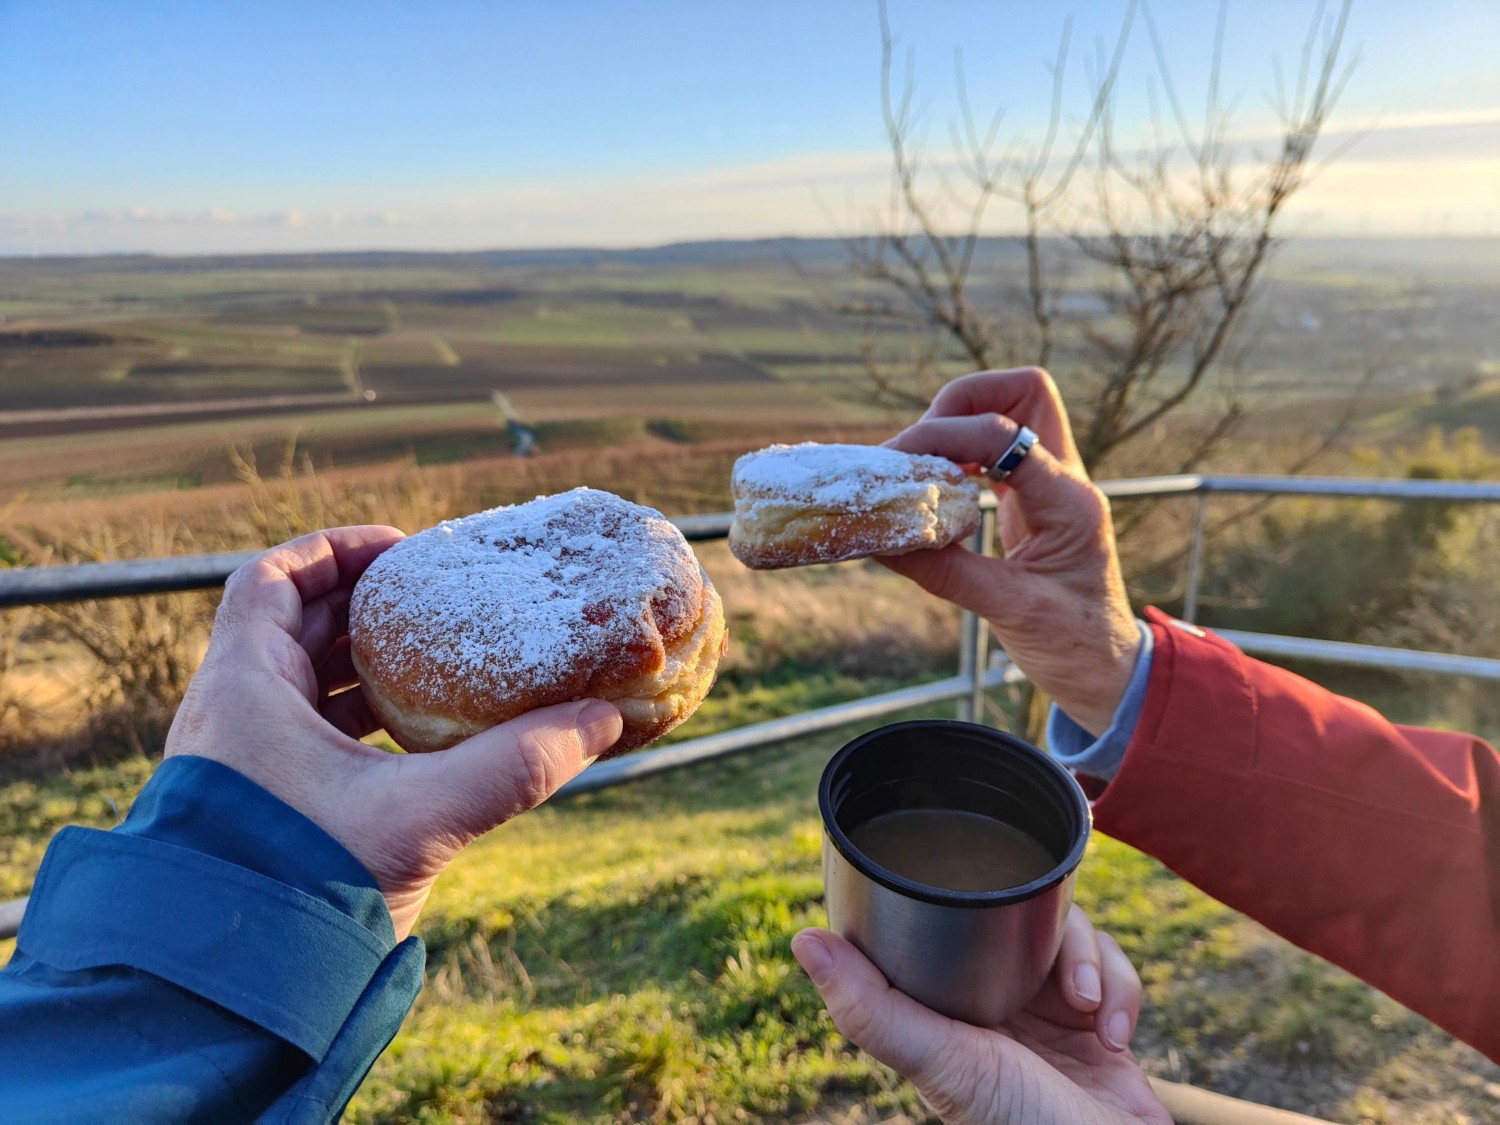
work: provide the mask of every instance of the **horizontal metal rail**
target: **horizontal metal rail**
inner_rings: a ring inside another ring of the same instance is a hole
[[[18,930],[25,910],[28,899],[24,897],[20,899],[0,903],[0,940],[14,937]]]
[[[260,552],[242,551],[190,556],[140,559],[0,570],[0,607],[52,604],[87,599],[135,596],[221,587],[231,573]]]
[[[974,687],[969,677],[960,675],[717,733],[655,750],[639,752],[594,765],[561,788],[554,799],[581,795],[700,762],[767,746],[924,705],[967,697]],[[985,671],[982,682],[986,691],[1025,679],[1017,666],[1007,663]]]
[[[1500,681],[1500,660],[1432,652],[1222,629],[1214,629],[1218,635],[1248,654],[1399,671],[1470,677]]]
[[[198,555],[0,569],[0,608],[187,591],[222,586],[233,572],[261,552],[255,550]],[[733,517],[730,513],[683,517],[672,520],[690,542],[724,539]]]
[[[927,703],[967,697],[969,707],[987,689],[1020,678],[1020,671],[1007,663],[987,670],[976,657],[984,651],[981,621],[966,614],[964,656],[958,677],[733,730],[599,764],[560,790],[559,797],[589,792],[684,766]],[[231,552],[211,555],[0,570],[0,607],[200,589],[221,585],[232,572],[258,552]],[[1298,478],[1184,475],[1101,482],[1100,489],[1113,499],[1137,499],[1218,493],[1355,497],[1456,502],[1500,502],[1500,483],[1340,478]],[[1224,630],[1222,635],[1247,652],[1258,655],[1500,680],[1500,660]],[[731,512],[673,519],[689,541],[721,540],[729,531]],[[0,937],[11,936],[24,902],[0,904]],[[994,507],[993,495],[984,493],[985,508]]]
[[[1019,668],[1003,660],[984,668],[987,628],[980,618],[966,613],[959,675],[727,731],[597,764],[559,790],[553,800],[572,798],[673,770],[934,703],[956,700],[972,711],[987,691],[1025,679]],[[1183,475],[1100,482],[1099,488],[1113,500],[1199,496],[1189,567],[1188,619],[1193,618],[1202,563],[1203,501],[1211,494],[1271,495],[1453,502],[1500,502],[1500,483],[1336,478]],[[232,552],[212,555],[0,570],[0,607],[45,604],[84,599],[161,593],[215,587],[258,552]],[[1500,680],[1500,660],[1225,630],[1219,634],[1244,651],[1257,655]],[[1183,1086],[1152,1080],[1176,1121],[1193,1125],[1246,1125],[1315,1120]],[[690,542],[725,538],[733,515],[720,513],[673,520]],[[24,915],[27,898],[0,904],[0,939],[14,937]],[[978,547],[986,551],[994,522],[987,511]],[[984,493],[985,509],[994,508],[994,496]]]
[[[1201,494],[1244,494],[1486,503],[1500,501],[1500,482],[1474,481],[1420,480],[1401,478],[1325,477],[1291,477],[1267,475],[1173,475],[1097,482],[1100,490],[1113,499],[1133,499]]]
[[[596,764],[565,785],[550,799],[557,801],[601,790],[712,759],[752,750],[910,709],[969,696],[974,687],[969,676],[960,675],[729,730],[656,749],[636,753]],[[0,903],[0,940],[16,936],[27,898]],[[984,671],[982,682],[988,690],[1024,679],[1016,666],[1004,663]]]
[[[133,596],[216,587],[257,552],[227,552],[221,554],[0,569],[0,608],[110,597]],[[1500,482],[1414,480],[1371,478],[1316,478],[1237,475],[1180,475],[1099,482],[1100,489],[1112,499],[1127,500],[1215,494],[1248,494],[1478,503],[1500,502]],[[689,541],[698,542],[724,538],[732,521],[731,512],[673,519]],[[994,499],[986,492],[985,501],[992,504]]]
[[[975,688],[968,677],[961,675],[925,684],[896,690],[779,719],[775,719],[596,764],[559,790],[551,800],[555,801],[594,792],[704,761],[779,743],[922,706],[969,696]],[[1177,1125],[1317,1125],[1318,1119],[1269,1108],[1185,1085],[1152,1078],[1152,1085]],[[0,940],[16,936],[28,901],[24,898],[0,904]],[[992,690],[1025,678],[1014,665],[1003,662],[982,674],[983,688]]]

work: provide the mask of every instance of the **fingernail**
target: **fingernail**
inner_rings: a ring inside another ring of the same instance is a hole
[[[1074,989],[1077,996],[1087,1003],[1096,1004],[1102,999],[1102,984],[1098,968],[1090,962],[1084,962],[1074,972]]]
[[[605,743],[612,744],[619,738],[621,727],[621,719],[618,710],[611,704],[601,700],[594,700],[587,703],[579,712],[576,721],[580,733],[587,744]]]
[[[1123,1051],[1128,1045],[1132,1032],[1130,1016],[1125,1012],[1119,1011],[1114,1013],[1107,1019],[1104,1030],[1104,1037],[1108,1045],[1116,1050]]]
[[[795,956],[815,985],[821,987],[832,977],[834,969],[834,963],[830,951],[814,934],[804,932],[797,935],[792,939],[791,948]]]

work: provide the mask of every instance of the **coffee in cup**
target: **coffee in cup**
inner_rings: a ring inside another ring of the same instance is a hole
[[[982,1026],[996,1025],[1023,1007],[1040,988],[1056,957],[1091,821],[1087,800],[1073,777],[1042,751],[1006,733],[975,724],[936,720],[894,724],[862,734],[838,751],[825,769],[819,788],[826,902],[831,927],[863,951],[894,986],[935,1011]]]

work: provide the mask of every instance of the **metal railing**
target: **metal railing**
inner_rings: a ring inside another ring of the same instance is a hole
[[[963,613],[959,665],[955,676],[713,734],[599,763],[558,790],[554,800],[600,790],[683,767],[940,702],[956,700],[960,719],[982,718],[986,692],[1024,679],[1021,671],[998,654],[995,661],[988,660],[989,630],[980,617]],[[1197,498],[1188,553],[1183,618],[1191,623],[1197,619],[1205,553],[1208,503],[1213,495],[1309,496],[1500,504],[1500,483],[1334,478],[1295,478],[1192,475],[1099,482],[1101,490],[1114,501],[1189,496]],[[46,604],[85,599],[142,595],[217,587],[258,552],[233,552],[199,556],[0,570],[0,607]],[[1220,635],[1253,655],[1477,678],[1500,681],[1500,660],[1220,629]],[[1179,1125],[1276,1125],[1314,1119],[1155,1079],[1152,1084]],[[725,538],[731,521],[729,513],[674,519],[689,541],[700,542]],[[995,498],[986,492],[980,528],[970,546],[987,554],[994,550]],[[0,939],[16,936],[25,907],[25,898],[0,904]]]
[[[1500,483],[1491,482],[1361,478],[1309,478],[1243,475],[1181,475],[1102,482],[1099,487],[1112,499],[1152,498],[1176,495],[1195,495],[1197,499],[1189,557],[1183,620],[1196,621],[1206,532],[1207,499],[1214,494],[1243,495],[1313,496],[1328,498],[1368,498],[1475,503],[1500,503]]]
[[[982,716],[985,694],[1024,678],[1020,670],[1002,658],[988,660],[989,629],[979,617],[963,613],[959,666],[954,676],[709,735],[599,763],[563,787],[552,799],[564,799],[706,761],[940,702],[958,701],[958,717],[972,720]],[[1213,495],[1271,495],[1483,503],[1500,503],[1500,483],[1342,478],[1303,478],[1191,475],[1100,482],[1100,489],[1113,500],[1196,496],[1183,617],[1192,622],[1197,616],[1205,543],[1207,504]],[[222,585],[231,572],[258,552],[237,552],[169,559],[153,559],[0,570],[0,607],[200,589]],[[1500,681],[1500,660],[1227,630],[1220,634],[1249,654]],[[690,542],[724,539],[733,517],[726,513],[674,519]],[[995,498],[985,493],[981,524],[971,546],[992,553],[995,529]],[[25,900],[0,905],[0,938],[13,937]]]

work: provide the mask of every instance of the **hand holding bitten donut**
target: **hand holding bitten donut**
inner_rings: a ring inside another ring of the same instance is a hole
[[[1034,430],[1041,439],[1002,485],[998,485],[1003,559],[981,556],[958,546],[883,560],[927,590],[987,618],[1008,655],[1081,726],[1097,735],[1107,729],[1131,676],[1141,639],[1127,598],[1116,551],[1108,501],[1089,480],[1079,458],[1061,399],[1051,378],[1039,368],[974,373],[952,381],[939,392],[922,419],[887,442],[891,449],[938,455],[967,466],[988,467],[1009,447],[1023,424]]]
[[[658,512],[604,491],[582,488],[445,522],[401,542],[372,563],[355,588],[350,609],[351,656],[371,708],[394,740],[408,751],[435,751],[538,707],[591,697],[612,701],[624,719],[623,733],[603,757],[640,747],[691,715],[710,689],[727,640],[721,600],[680,531]]]
[[[349,664],[348,609],[355,582],[375,558],[402,540],[402,532],[390,527],[347,527],[311,534],[274,548],[245,564],[230,578],[218,611],[208,649],[170,728],[164,753],[210,758],[244,775],[307,817],[342,844],[371,873],[386,899],[398,939],[407,937],[436,876],[466,844],[506,820],[538,804],[619,739],[622,721],[614,705],[587,699],[538,710],[482,732],[438,755],[396,755],[357,741],[379,727]]]
[[[979,490],[954,463],[941,457],[913,455],[877,446],[804,443],[797,445],[774,445],[738,458],[730,481],[736,510],[727,541],[734,556],[752,569],[775,569],[940,548],[973,534],[979,524]]]

